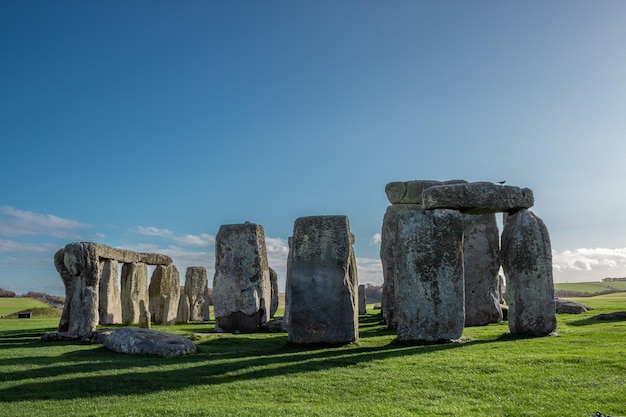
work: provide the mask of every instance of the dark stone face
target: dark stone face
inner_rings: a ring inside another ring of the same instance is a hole
[[[238,331],[242,333],[250,333],[259,332],[261,325],[261,319],[263,315],[262,310],[252,315],[247,315],[239,311],[233,313],[228,316],[216,318],[217,325],[224,331]]]

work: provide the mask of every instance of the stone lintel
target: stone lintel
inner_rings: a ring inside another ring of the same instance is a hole
[[[524,208],[531,208],[534,204],[534,197],[531,189],[512,186],[505,186],[488,182],[474,182],[463,184],[449,184],[432,186],[422,192],[422,209],[437,209],[442,208],[459,210],[463,213],[474,214],[483,214],[514,211]]]
[[[385,188],[385,192],[389,201],[393,204],[422,204],[422,192],[429,187],[450,184],[463,184],[468,182],[464,180],[434,181],[436,180],[412,180],[414,181],[396,182],[388,183]]]
[[[117,261],[121,263],[143,263],[149,265],[171,265],[173,262],[169,256],[153,253],[142,253],[124,249],[115,248],[101,244],[93,243],[96,248],[96,254],[101,259],[109,259]]]

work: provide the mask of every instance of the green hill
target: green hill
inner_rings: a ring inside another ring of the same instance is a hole
[[[0,298],[0,317],[5,318],[12,318],[17,317],[17,313],[31,311],[34,317],[57,317],[61,315],[61,310],[50,306],[42,302],[32,298],[14,297],[16,298]]]
[[[554,285],[555,291],[557,296],[587,296],[617,292],[621,292],[626,291],[626,281],[604,282],[598,282],[561,283],[555,283]]]

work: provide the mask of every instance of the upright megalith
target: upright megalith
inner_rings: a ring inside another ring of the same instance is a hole
[[[189,308],[189,318],[186,320],[197,321],[205,321],[210,319],[209,312],[208,287],[208,281],[206,268],[201,266],[193,266],[187,268],[185,276],[184,297],[186,298]]]
[[[63,280],[66,292],[66,299],[59,327],[59,332],[66,332],[77,338],[87,337],[95,330],[99,320],[99,296],[100,264],[97,252],[96,244],[85,242],[69,244],[55,254],[55,265]]]
[[[480,326],[502,321],[503,317],[500,305],[500,286],[498,273],[500,268],[500,237],[495,214],[463,214],[463,228],[464,234],[463,247],[465,290],[465,326]]]
[[[173,265],[158,265],[153,272],[148,289],[149,297],[149,309],[152,322],[156,324],[174,324],[176,320],[180,295],[180,279],[178,269]]]
[[[141,310],[140,303],[142,301],[149,306],[148,281],[148,269],[146,263],[136,262],[134,263],[126,263],[122,265],[121,282],[122,321],[127,324],[139,322]]]
[[[110,259],[101,259],[100,263],[101,273],[101,277],[99,285],[99,324],[104,325],[119,323],[122,321],[120,288],[119,283],[119,265],[118,261]]]
[[[547,228],[542,220],[526,209],[523,209],[509,213],[502,235],[502,263],[506,279],[507,300],[509,305],[508,318],[509,330],[514,334],[526,334],[534,336],[542,336],[547,335],[554,331],[557,325],[552,268],[551,244]]]
[[[427,342],[440,342],[458,339],[462,334],[464,323],[463,238],[463,225],[460,211],[439,209],[433,210],[404,211],[398,215],[395,293],[397,329],[398,339],[402,341]]]
[[[270,314],[270,318],[273,318],[279,306],[279,296],[278,277],[277,273],[274,269],[270,267],[269,270],[270,275],[271,293]]]
[[[216,237],[215,262],[216,271],[214,277],[212,288],[213,292],[214,308],[217,330],[230,331],[253,332],[260,330],[268,320],[271,308],[271,287],[264,232],[261,225],[246,222],[245,224],[222,225]]]
[[[313,216],[299,218],[295,221],[293,235],[291,239],[287,291],[289,316],[288,323],[288,341],[299,344],[326,343],[337,344],[358,341],[358,311],[357,304],[358,282],[355,257],[353,249],[354,237],[350,231],[348,218],[344,216]]]
[[[366,308],[366,290],[365,285],[359,285],[358,288],[358,307],[359,315],[363,315],[367,313]]]

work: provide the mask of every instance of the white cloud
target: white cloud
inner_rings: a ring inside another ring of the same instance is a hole
[[[152,226],[146,227],[139,226],[138,229],[139,233],[144,235],[151,236],[169,237],[173,237],[173,232],[167,229],[159,229],[155,227]]]
[[[51,236],[56,238],[71,239],[80,239],[80,235],[77,232],[78,230],[91,227],[90,225],[48,214],[42,214],[21,210],[8,206],[0,206],[0,236],[18,237],[23,236]]]
[[[178,243],[182,245],[190,246],[207,247],[215,245],[215,236],[209,234],[203,233],[204,234],[196,235],[188,234],[182,237],[174,237],[174,240]]]
[[[553,251],[553,267],[555,271],[591,271],[595,269],[601,269],[605,270],[626,268],[626,248],[608,249],[610,248],[579,248],[572,250],[568,250],[561,252],[557,252]]]
[[[377,233],[373,235],[370,240],[370,246],[376,245],[381,243],[381,233]]]
[[[58,245],[50,243],[33,244],[31,243],[23,243],[4,239],[0,239],[0,253],[48,253],[53,252],[61,248]]]
[[[357,268],[359,283],[361,284],[365,284],[369,283],[375,285],[382,285],[383,279],[382,263],[380,259],[370,258],[365,258],[357,257]]]

